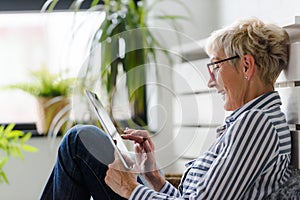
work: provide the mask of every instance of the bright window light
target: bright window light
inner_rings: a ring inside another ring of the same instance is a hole
[[[29,74],[30,70],[36,70],[45,65],[53,72],[66,69],[70,70],[70,76],[76,77],[78,72],[88,55],[89,40],[92,33],[99,27],[104,15],[101,13],[95,13],[79,12],[75,16],[73,12],[56,12],[51,14],[33,13],[6,13],[0,14],[0,64],[1,68],[0,79],[0,87],[10,84],[22,82],[30,81]],[[33,123],[37,121],[37,111],[35,98],[21,91],[15,90],[0,90],[0,123]]]

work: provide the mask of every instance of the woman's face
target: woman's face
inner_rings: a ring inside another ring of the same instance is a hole
[[[224,109],[227,111],[232,111],[244,105],[246,96],[247,86],[245,79],[242,72],[241,62],[239,60],[236,67],[232,65],[230,61],[225,61],[215,65],[213,72],[213,77],[211,76],[207,86],[211,88],[215,87],[218,94],[222,95],[222,98],[224,102]],[[216,62],[228,58],[225,54],[223,50],[219,50],[212,55],[211,60],[212,62]],[[242,58],[236,57],[235,59],[240,59]]]

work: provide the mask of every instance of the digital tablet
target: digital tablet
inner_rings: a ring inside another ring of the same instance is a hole
[[[113,123],[102,103],[99,98],[97,94],[88,90],[84,90],[85,94],[88,100],[90,106],[97,117],[104,130],[107,134],[109,139],[113,146],[122,163],[126,169],[132,169],[133,167],[133,163],[127,161],[126,157],[130,158],[131,157],[127,148],[124,142],[121,137],[117,131],[117,129]]]

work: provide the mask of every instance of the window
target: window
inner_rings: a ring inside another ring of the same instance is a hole
[[[21,82],[30,81],[29,75],[29,71],[38,69],[45,64],[51,71],[56,72],[63,69],[71,69],[71,76],[76,76],[88,53],[87,49],[90,33],[99,27],[99,22],[104,16],[100,13],[79,12],[75,16],[73,12],[57,12],[48,14],[35,12],[37,13],[4,13],[0,14],[0,64],[1,68],[0,79],[0,87],[10,84]],[[35,98],[26,93],[16,90],[1,90],[0,95],[0,123],[31,123],[37,121],[37,111]]]

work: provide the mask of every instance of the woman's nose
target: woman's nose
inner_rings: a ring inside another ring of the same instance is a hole
[[[210,78],[207,85],[208,85],[209,88],[215,87],[216,86],[216,82],[211,76]]]

